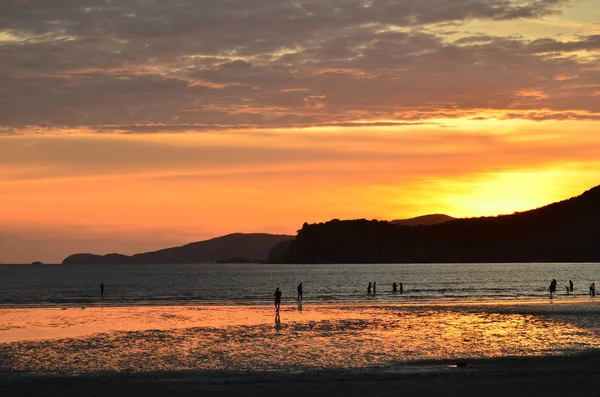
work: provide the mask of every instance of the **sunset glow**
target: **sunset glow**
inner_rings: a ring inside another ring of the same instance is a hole
[[[54,7],[43,2],[9,0],[0,19],[0,262],[59,262],[72,252],[131,253],[162,248],[235,232],[294,233],[305,222],[320,222],[335,218],[396,219],[435,213],[466,217],[515,213],[574,196],[600,183],[600,5],[594,0],[560,1],[441,0],[432,8],[419,1],[395,0],[330,2],[321,0],[224,2],[150,1],[54,1]]]

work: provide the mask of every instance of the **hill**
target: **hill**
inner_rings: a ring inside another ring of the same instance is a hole
[[[383,221],[353,220],[343,221],[337,220],[316,224],[304,224],[295,239],[285,247],[283,243],[274,248],[269,258],[272,262],[313,263],[386,263],[496,262],[577,261],[600,261],[600,187],[596,187],[577,197],[533,210],[505,216],[459,219],[428,226],[410,226],[396,225]]]
[[[452,220],[456,219],[456,218],[443,214],[432,214],[407,219],[399,220],[395,220],[389,221],[389,223],[397,225],[415,226],[422,225],[426,226],[431,225],[442,223]]]
[[[248,234],[236,233],[207,240],[151,252],[141,253],[130,256],[119,254],[98,255],[92,254],[74,254],[64,259],[62,264],[134,264],[139,263],[148,264],[165,263],[230,262],[234,260],[241,261],[262,261],[266,260],[271,249],[280,242],[293,239],[294,236],[265,234],[264,233]]]

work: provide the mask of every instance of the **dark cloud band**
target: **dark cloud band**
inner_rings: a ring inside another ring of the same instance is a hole
[[[458,110],[491,109],[511,109],[515,114],[540,109],[593,117],[600,112],[598,101],[589,101],[597,93],[599,36],[584,36],[568,42],[549,38],[530,41],[520,38],[495,37],[477,34],[450,43],[432,24],[459,23],[473,19],[500,20],[544,17],[558,12],[564,1],[555,0],[519,1],[497,0],[434,0],[427,2],[412,0],[317,0],[289,1],[269,0],[217,1],[175,0],[170,2],[141,0],[14,0],[0,7],[0,125],[7,131],[31,128],[87,127],[133,131],[182,130],[182,126],[195,126],[196,130],[334,125],[352,126],[370,119],[377,123],[406,123],[443,113],[456,117]],[[583,59],[567,55],[586,50],[591,56]],[[539,96],[523,95],[535,91]]]

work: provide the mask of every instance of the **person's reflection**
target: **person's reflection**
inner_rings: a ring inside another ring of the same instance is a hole
[[[300,312],[302,312],[303,307],[302,305],[302,301],[299,301],[298,304],[298,309],[296,309]]]
[[[281,329],[281,322],[279,312],[277,312],[275,316],[275,330],[278,331]]]

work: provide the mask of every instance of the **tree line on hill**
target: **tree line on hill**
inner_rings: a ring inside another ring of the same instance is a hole
[[[397,263],[533,262],[600,261],[600,187],[596,187],[577,197],[530,211],[500,216],[452,220],[434,225],[405,226],[377,220],[333,220],[325,223],[311,224],[305,223],[294,240],[279,243],[271,252],[269,258],[270,262],[291,263]]]

